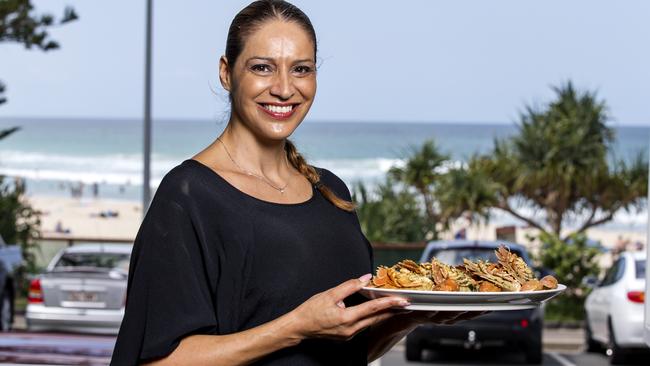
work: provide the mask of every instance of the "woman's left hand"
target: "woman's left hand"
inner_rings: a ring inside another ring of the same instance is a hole
[[[473,319],[491,312],[489,311],[410,311],[412,312],[401,314],[396,316],[410,326],[415,326],[423,324],[427,324],[450,325],[459,322]]]
[[[385,320],[380,324],[374,325],[371,330],[371,334],[369,344],[369,362],[380,357],[402,338],[412,331],[418,326],[424,324],[436,324],[447,325],[456,323],[461,321],[473,319],[489,312],[473,311],[466,312],[448,311],[413,311],[392,309],[393,316]]]

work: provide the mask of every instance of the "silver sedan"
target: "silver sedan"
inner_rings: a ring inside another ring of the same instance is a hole
[[[132,245],[116,244],[82,244],[63,249],[55,256],[48,266],[46,271],[31,281],[25,317],[28,331],[63,331],[108,334],[117,334],[124,314],[128,269]]]

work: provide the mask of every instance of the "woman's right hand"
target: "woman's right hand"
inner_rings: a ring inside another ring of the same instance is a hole
[[[357,292],[364,286],[368,284],[372,276],[368,274],[359,278],[347,281],[333,288],[313,296],[290,313],[298,324],[300,338],[325,338],[339,340],[348,340],[364,329],[385,320],[398,313],[389,308],[409,306],[408,301],[398,297],[383,297],[378,299],[370,300],[355,306],[345,307],[343,300],[349,296]]]

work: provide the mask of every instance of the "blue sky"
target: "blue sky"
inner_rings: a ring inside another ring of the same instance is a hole
[[[310,16],[317,30],[320,62],[317,99],[308,118],[321,121],[513,122],[525,104],[541,105],[552,96],[550,86],[571,78],[579,88],[594,90],[607,101],[615,124],[650,126],[650,1],[518,1],[429,1],[391,1],[295,0],[296,4]],[[60,14],[66,4],[73,5],[81,17],[77,22],[55,29],[50,33],[63,45],[60,50],[44,53],[9,44],[0,44],[0,77],[7,85],[9,102],[0,108],[0,116],[138,118],[142,116],[142,90],[144,49],[144,0],[81,1],[35,0],[36,9]],[[155,118],[224,120],[227,100],[217,80],[218,60],[224,49],[227,29],[232,18],[248,1],[154,1],[154,79],[153,114]]]

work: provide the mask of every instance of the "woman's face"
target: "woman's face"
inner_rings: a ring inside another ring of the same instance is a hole
[[[296,129],[306,115],[313,101],[316,90],[316,67],[314,57],[314,45],[308,34],[298,24],[277,20],[265,23],[245,40],[244,46],[234,65],[227,65],[227,60],[221,58],[220,73],[222,85],[231,93],[233,118],[242,123],[262,139],[280,140],[285,139]]]

